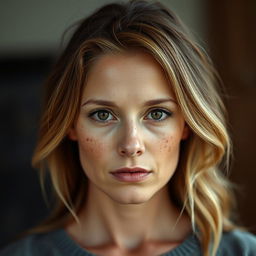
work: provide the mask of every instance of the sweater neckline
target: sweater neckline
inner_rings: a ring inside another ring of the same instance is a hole
[[[51,232],[50,237],[51,236],[52,241],[57,247],[60,251],[62,255],[77,256],[97,256],[96,254],[92,253],[87,250],[83,248],[74,241],[64,229],[58,229],[58,230]],[[172,250],[161,255],[164,256],[180,256],[193,255],[197,255],[200,250],[200,244],[195,234],[191,233],[180,245],[176,247]]]

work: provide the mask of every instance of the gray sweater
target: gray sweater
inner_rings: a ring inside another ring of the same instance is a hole
[[[62,229],[47,233],[31,235],[15,243],[11,244],[0,252],[0,256],[95,256],[95,255],[83,249],[71,239],[67,233]],[[218,251],[217,256],[256,256],[256,237],[249,233],[236,230],[231,232],[223,233],[222,239]],[[185,241],[173,250],[162,255],[163,256],[202,256],[199,240],[197,239],[195,235],[191,234]]]

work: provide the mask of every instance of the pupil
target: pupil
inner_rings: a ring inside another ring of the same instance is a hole
[[[160,119],[162,116],[162,112],[160,111],[156,111],[152,113],[153,120],[154,119]]]
[[[104,120],[106,120],[108,118],[109,114],[108,112],[102,111],[98,113],[99,119]]]

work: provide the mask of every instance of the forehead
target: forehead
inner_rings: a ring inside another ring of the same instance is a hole
[[[161,66],[151,55],[143,52],[126,52],[128,53],[110,54],[106,54],[98,58],[92,66],[88,75],[83,94],[83,98],[93,96],[99,97],[102,96],[111,98],[112,97],[120,97],[125,95],[128,97],[142,98],[155,97],[161,97],[170,96],[174,97],[171,87]]]

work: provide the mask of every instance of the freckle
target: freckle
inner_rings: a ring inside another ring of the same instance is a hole
[[[171,152],[173,147],[173,137],[171,137],[170,140],[169,145],[168,152]]]

